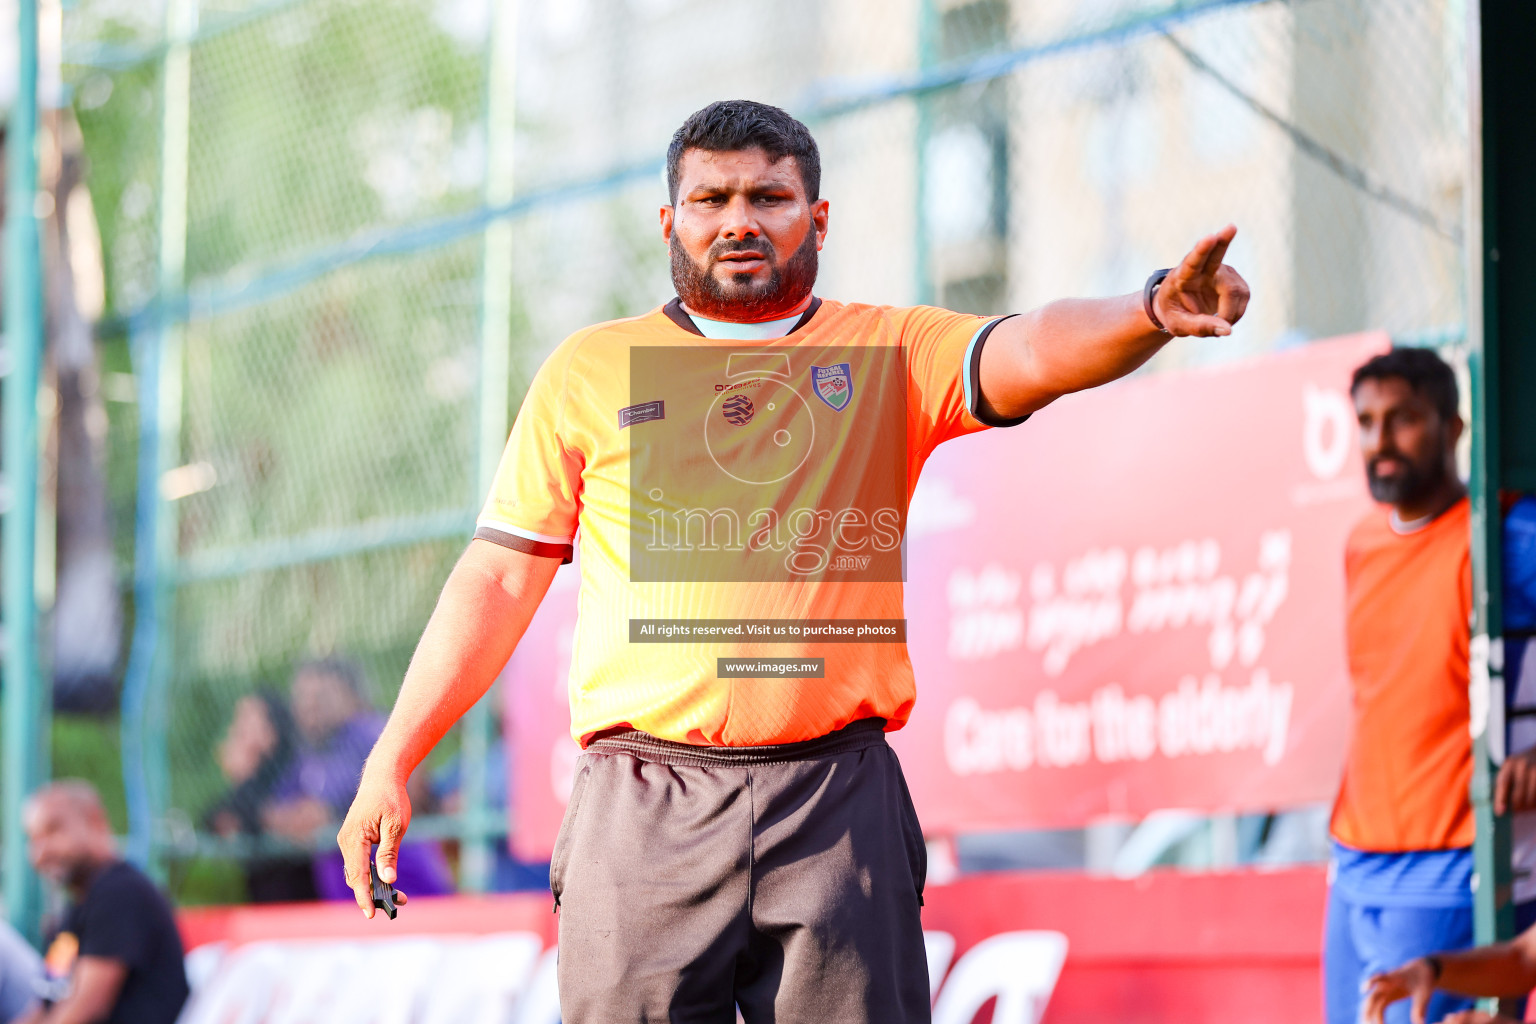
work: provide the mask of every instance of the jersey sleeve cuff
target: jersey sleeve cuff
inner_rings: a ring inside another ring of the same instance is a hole
[[[477,525],[473,538],[491,542],[506,548],[539,557],[559,558],[564,565],[573,561],[573,544],[568,540],[537,534],[504,524],[495,524],[482,522]]]
[[[981,327],[969,343],[964,360],[963,378],[966,406],[973,417],[986,426],[999,428],[1019,425],[1029,418],[1029,413],[1014,418],[1005,418],[985,412],[981,406],[982,397],[979,382],[980,365],[982,350],[992,330],[999,324],[1017,314],[1011,314],[990,321]]]

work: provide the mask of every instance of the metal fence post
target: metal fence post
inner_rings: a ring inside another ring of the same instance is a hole
[[[38,78],[38,0],[19,0],[17,86],[7,137],[4,309],[5,348],[3,469],[4,475],[3,564],[4,674],[3,882],[7,917],[24,934],[36,939],[41,907],[39,884],[29,865],[21,814],[26,797],[45,777],[43,730],[48,719],[48,691],[38,671],[35,581],[38,444],[37,391],[44,344],[41,257],[34,204],[37,192]]]
[[[135,628],[123,696],[122,731],[124,781],[129,817],[129,857],[161,875],[154,847],[154,828],[168,797],[164,686],[170,667],[175,577],[177,518],[173,507],[160,496],[162,474],[179,463],[181,447],[183,304],[186,241],[191,59],[190,45],[198,19],[197,0],[169,0],[166,10],[167,45],[162,67],[161,167],[158,229],[158,324],[137,338],[141,420],[135,548]]]
[[[1518,0],[1484,0],[1470,7],[1469,56],[1470,135],[1473,161],[1470,185],[1469,243],[1467,248],[1470,360],[1473,387],[1472,462],[1474,610],[1472,675],[1475,748],[1473,798],[1477,821],[1476,939],[1480,944],[1510,938],[1514,929],[1510,823],[1491,812],[1492,783],[1505,754],[1505,695],[1502,590],[1501,497],[1506,491],[1536,492],[1536,298],[1528,287],[1536,270],[1536,206],[1528,198],[1528,182],[1536,170],[1536,141],[1528,130],[1527,113],[1536,96],[1525,50],[1536,33],[1536,9]],[[1486,707],[1486,728],[1479,728]]]
[[[932,276],[931,239],[927,218],[927,196],[929,172],[927,150],[933,127],[933,104],[929,95],[919,92],[914,97],[916,112],[915,145],[915,218],[913,223],[914,267],[914,301],[919,304],[930,304],[937,301],[937,291]],[[929,69],[937,62],[939,22],[936,0],[917,0],[917,63],[920,72]]]
[[[479,345],[479,384],[472,508],[477,508],[490,488],[508,432],[508,421],[513,224],[505,217],[491,221],[484,230]],[[514,169],[516,30],[516,0],[498,0],[494,5],[487,57],[486,138],[484,201],[488,208],[502,207],[513,199]],[[483,892],[490,887],[493,866],[492,837],[495,832],[490,819],[488,767],[493,728],[488,696],[477,703],[465,717],[462,740],[461,885],[470,892]]]

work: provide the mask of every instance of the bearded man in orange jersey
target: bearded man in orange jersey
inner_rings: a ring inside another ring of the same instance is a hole
[[[1437,950],[1463,948],[1472,942],[1473,817],[1469,794],[1473,763],[1468,690],[1471,595],[1469,499],[1456,470],[1455,447],[1463,429],[1454,373],[1433,351],[1397,348],[1358,367],[1351,382],[1369,488],[1380,507],[1354,527],[1346,548],[1347,647],[1356,718],[1331,826],[1335,846],[1324,949],[1324,993],[1327,1024],[1354,1024],[1361,1018],[1362,986],[1373,975]],[[1433,1020],[1471,1006],[1470,1001],[1443,992],[1427,1005]],[[1390,1024],[1408,1024],[1410,1007],[1400,1003],[1387,1011]]]
[[[1348,654],[1357,717],[1332,822],[1335,850],[1324,950],[1325,1001],[1328,1024],[1422,1024],[1443,1019],[1469,1024],[1493,1019],[1472,1008],[1472,995],[1514,995],[1529,991],[1536,930],[1511,943],[1462,953],[1473,937],[1473,814],[1469,794],[1473,766],[1468,683],[1471,602],[1470,499],[1457,473],[1455,449],[1464,428],[1453,369],[1431,350],[1402,348],[1374,357],[1355,371],[1352,386],[1371,495],[1383,505],[1354,527],[1346,549]],[[1514,639],[1532,620],[1530,546],[1519,539],[1533,520],[1531,506],[1522,503],[1505,522],[1504,599],[1511,636],[1506,663],[1516,699],[1520,698],[1525,646]],[[1496,815],[1536,809],[1536,752],[1524,728],[1510,733],[1520,752],[1505,759],[1493,786]],[[1528,929],[1536,917],[1526,878],[1516,880],[1516,924]],[[1517,836],[1530,824],[1516,818]]]
[[[905,724],[916,696],[903,636],[900,548],[906,503],[926,457],[940,442],[989,427],[1016,425],[1058,397],[1127,375],[1176,335],[1226,336],[1248,304],[1247,284],[1222,261],[1235,227],[1203,238],[1175,269],[1155,272],[1139,295],[1056,302],[1018,317],[841,303],[812,294],[829,215],[816,144],[805,126],[774,106],[731,100],[695,112],[676,133],[668,153],[669,202],[659,213],[678,297],[645,315],[583,329],[558,346],[539,372],[520,411],[474,538],[442,592],[338,839],[361,907],[372,917],[368,861],[375,842],[380,877],[392,881],[400,839],[411,818],[404,780],[504,666],[580,530],[582,588],[570,683],[572,733],[584,749],[551,864],[551,888],[561,915],[559,977],[562,1018],[569,1024],[645,1021],[746,1022],[916,1022],[929,1020],[929,988],[919,912],[926,866],[923,837],[896,759],[883,736]]]

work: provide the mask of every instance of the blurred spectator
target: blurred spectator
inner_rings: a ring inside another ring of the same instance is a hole
[[[0,919],[0,1024],[10,1024],[19,1020],[38,1003],[39,983],[42,978],[42,961],[26,940],[7,923]]]
[[[1495,787],[1495,810],[1500,814],[1511,808],[1536,806],[1536,659],[1528,657],[1530,638],[1536,634],[1536,497],[1513,497],[1504,517],[1502,536],[1504,672],[1508,716],[1508,749],[1514,754],[1502,765]],[[1536,923],[1536,814],[1522,812],[1514,817],[1514,896],[1518,931],[1523,931]]]
[[[1513,633],[1527,639],[1536,632],[1536,497],[1529,495],[1510,495],[1510,504],[1503,521],[1503,623],[1506,634]]]
[[[49,978],[43,985],[44,1004],[28,1019],[43,1024],[90,1021],[111,1024],[173,1024],[188,996],[181,941],[169,903],[142,872],[118,857],[112,831],[96,790],[84,781],[64,780],[45,786],[30,798],[23,813],[32,863],[41,876],[66,890],[70,903],[50,943],[45,962]]]
[[[1456,470],[1455,447],[1463,429],[1454,373],[1435,353],[1422,349],[1395,349],[1358,367],[1351,384],[1370,493],[1381,505],[1352,529],[1345,553],[1347,657],[1356,713],[1342,783],[1331,820],[1334,854],[1324,947],[1324,992],[1327,1024],[1357,1024],[1364,981],[1382,971],[1440,949],[1464,948],[1472,941],[1473,820],[1469,797],[1472,764],[1468,691],[1471,599],[1469,502]],[[1428,1007],[1434,1019],[1468,1007],[1469,1002],[1441,994]],[[1391,1024],[1407,1024],[1407,1006],[1386,1011]]]
[[[209,829],[226,839],[241,836],[256,840],[263,836],[262,813],[274,789],[288,771],[294,757],[298,737],[290,714],[277,695],[265,691],[240,698],[218,753],[220,768],[230,787],[206,816]],[[257,854],[244,861],[247,899],[254,903],[309,901],[318,898],[311,859],[306,856]]]
[[[276,783],[261,816],[263,826],[272,833],[309,847],[321,843],[312,863],[315,886],[321,899],[349,901],[354,897],[345,880],[341,853],[324,833],[340,823],[356,791],[365,760],[384,724],[384,716],[368,705],[361,668],[349,660],[332,657],[303,663],[295,673],[291,694],[291,712],[300,740],[288,771]],[[434,843],[408,842],[400,851],[396,887],[411,896],[436,895],[453,891],[453,883],[441,851]]]
[[[493,843],[494,857],[490,889],[498,892],[547,890],[549,886],[549,862],[526,862],[513,857],[506,841],[499,839]],[[487,750],[486,773],[486,801],[488,810],[505,816],[509,811],[511,780],[507,745],[503,736],[498,736]],[[463,759],[459,756],[445,766],[433,777],[431,797],[443,814],[459,814],[463,812]]]

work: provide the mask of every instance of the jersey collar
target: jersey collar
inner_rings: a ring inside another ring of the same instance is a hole
[[[689,333],[700,337],[704,336],[687,312],[683,308],[680,298],[675,297],[663,307],[662,312],[675,324]],[[806,326],[818,311],[822,301],[819,297],[813,297],[810,304],[786,336],[795,332]]]

